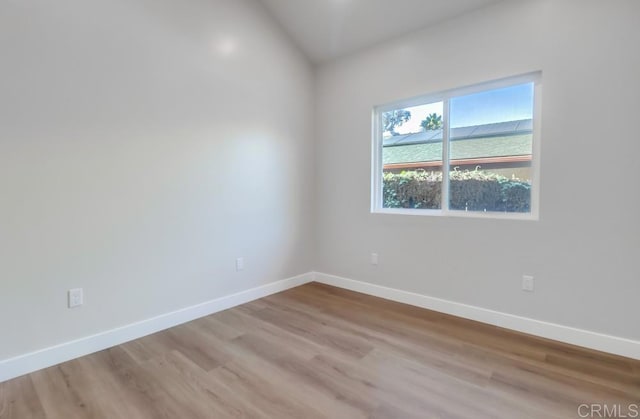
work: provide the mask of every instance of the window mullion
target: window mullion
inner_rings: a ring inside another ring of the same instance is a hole
[[[449,180],[450,166],[449,159],[450,155],[449,150],[450,149],[449,138],[450,131],[449,126],[450,102],[448,98],[445,98],[443,102],[443,123],[442,127],[443,131],[442,162],[442,187],[441,200],[442,198],[441,207],[443,212],[449,212]]]

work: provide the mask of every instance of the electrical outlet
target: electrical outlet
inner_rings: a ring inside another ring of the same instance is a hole
[[[379,258],[377,253],[371,253],[370,263],[373,265],[378,265],[379,261]]]
[[[522,290],[529,292],[533,292],[534,290],[534,277],[532,276],[527,275],[523,275],[522,280]]]
[[[243,271],[245,266],[243,257],[240,257],[236,259],[236,271]]]
[[[78,288],[74,289],[70,289],[68,292],[68,308],[75,308],[83,305],[83,289],[81,288]]]

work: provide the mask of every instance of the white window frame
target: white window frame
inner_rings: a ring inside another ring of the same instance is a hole
[[[541,71],[490,81],[393,102],[374,107],[372,117],[372,171],[371,194],[371,213],[387,214],[441,216],[476,218],[510,219],[525,220],[539,220],[540,174],[540,148],[542,80],[542,73]],[[507,87],[525,83],[534,83],[534,89],[531,169],[532,173],[531,186],[531,211],[527,213],[492,212],[449,210],[449,175],[450,165],[449,158],[444,158],[449,155],[449,124],[450,99],[457,97]],[[443,102],[443,162],[442,209],[383,208],[383,162],[382,158],[383,140],[382,113],[398,109],[403,109],[435,102]]]

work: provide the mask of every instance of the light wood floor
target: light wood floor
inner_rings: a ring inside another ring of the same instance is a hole
[[[486,325],[314,283],[237,307],[172,329],[0,384],[0,418],[128,418],[303,418],[578,418],[578,405],[594,403],[626,406],[640,403],[640,362],[531,337]]]

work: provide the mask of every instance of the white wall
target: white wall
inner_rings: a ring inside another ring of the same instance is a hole
[[[248,0],[25,0],[0,1],[0,360],[126,324],[238,291],[306,272],[312,268],[313,152],[312,138],[313,72],[302,55],[292,46],[258,4]],[[86,303],[81,309],[66,309],[66,290],[73,287],[84,287]],[[235,257],[246,257],[246,271],[235,273]]]
[[[640,258],[640,189],[638,179],[640,92],[640,25],[640,1],[555,1],[508,1],[320,67],[317,85],[317,145],[317,250],[316,267],[318,271],[526,317],[636,340],[640,339],[640,276],[637,269]],[[541,190],[541,218],[538,222],[370,214],[371,113],[373,106],[400,99],[537,70],[543,70]],[[536,290],[531,295],[520,290],[520,279],[524,273],[536,276]],[[380,266],[368,264],[371,250],[380,254]]]
[[[640,110],[640,58],[634,48],[640,44],[640,3],[633,1],[508,1],[319,68],[315,92],[312,69],[253,0],[59,0],[8,0],[0,3],[0,360],[116,327],[311,270],[324,272],[514,314],[633,339],[640,339],[639,276],[635,265],[640,258],[640,189],[635,181],[639,144],[636,120]],[[372,106],[403,98],[535,70],[544,71],[541,218],[539,222],[370,215],[370,119]],[[73,287],[85,288],[86,306],[75,310],[66,309],[66,290]],[[519,290],[522,273],[536,275],[536,292],[528,295]],[[246,257],[246,271],[234,272],[235,257]],[[368,265],[371,250],[380,253],[380,266]]]

